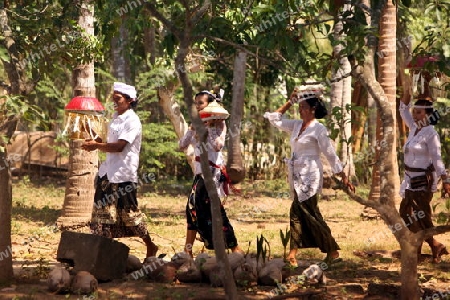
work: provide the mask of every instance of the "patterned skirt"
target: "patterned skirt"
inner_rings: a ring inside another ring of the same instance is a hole
[[[145,214],[138,209],[137,194],[137,184],[132,182],[110,183],[106,175],[97,178],[96,189],[94,199],[94,204],[90,228],[92,233],[110,238],[116,238],[136,236],[142,238],[148,236],[148,232],[145,221],[146,219]]]
[[[205,247],[210,250],[214,249],[212,234],[212,224],[211,203],[205,186],[203,177],[200,175],[196,175],[194,179],[191,192],[188,199],[186,207],[187,227],[188,230],[196,230],[199,234],[204,243]],[[226,248],[232,248],[237,246],[237,240],[235,236],[233,228],[226,214],[226,213],[222,204],[220,208],[223,224],[222,225]]]

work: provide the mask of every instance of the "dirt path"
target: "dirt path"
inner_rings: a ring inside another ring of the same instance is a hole
[[[61,209],[63,198],[63,189],[27,188],[17,189],[13,201],[13,244],[12,248],[16,280],[12,286],[0,288],[0,299],[202,299],[225,299],[223,288],[213,288],[206,284],[159,284],[144,279],[136,280],[122,280],[99,284],[99,291],[91,296],[63,295],[56,295],[49,292],[45,283],[48,272],[58,263],[55,259],[60,237],[60,233],[54,225]],[[321,293],[308,299],[398,299],[395,293],[399,285],[400,260],[386,255],[370,255],[362,257],[352,254],[356,250],[361,251],[394,250],[398,247],[396,241],[383,222],[379,220],[363,221],[360,217],[362,207],[358,204],[348,200],[340,194],[330,191],[330,201],[320,201],[321,210],[341,248],[341,255],[343,262],[332,266],[324,272],[328,279],[328,284],[310,288]],[[252,253],[256,252],[256,237],[262,235],[270,241],[271,257],[281,257],[284,251],[279,236],[280,230],[284,231],[288,225],[288,216],[290,201],[285,194],[269,194],[270,197],[258,195],[249,192],[242,197],[231,197],[226,204],[227,213],[233,225],[242,248]],[[154,195],[140,198],[140,205],[147,215],[149,228],[155,241],[160,247],[160,253],[166,253],[168,258],[181,250],[184,242],[185,224],[183,210],[185,203],[185,196],[167,196]],[[437,290],[450,293],[450,258],[445,256],[441,264],[433,265],[427,260],[419,266],[419,279],[422,289],[432,294]],[[298,293],[306,290],[304,287],[294,285],[285,287],[260,286],[251,288],[239,288],[241,299],[277,299],[276,294]],[[145,246],[138,238],[119,239],[131,248],[129,253],[141,258],[145,255]],[[297,258],[313,263],[323,259],[323,254],[316,249],[302,249]],[[450,246],[450,235],[439,236],[439,240]],[[202,245],[197,242],[194,246],[194,253],[202,252]],[[429,249],[424,248],[424,253],[429,255]],[[290,299],[301,299],[300,295]]]

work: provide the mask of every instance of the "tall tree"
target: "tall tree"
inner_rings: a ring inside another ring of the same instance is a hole
[[[378,71],[379,77],[378,81],[383,89],[390,103],[393,117],[394,128],[390,128],[394,143],[389,150],[395,165],[398,165],[397,160],[397,131],[396,127],[397,105],[396,107],[397,99],[396,95],[397,91],[396,86],[397,66],[396,62],[397,52],[396,54],[397,44],[396,34],[397,32],[397,9],[392,1],[387,1],[381,12],[379,34],[380,32],[379,45],[378,51],[380,52],[378,64]],[[398,191],[400,187],[400,180],[398,168],[394,168],[393,171],[391,184],[393,184],[394,191]],[[399,202],[400,198],[398,194],[395,194],[396,202]],[[381,139],[376,141],[381,143]],[[382,140],[385,138],[383,135]]]
[[[241,124],[243,117],[244,98],[245,86],[246,68],[247,56],[245,52],[239,51],[235,57],[235,61],[233,71],[234,72],[233,79],[233,96],[230,123],[228,146],[227,171],[233,184],[242,181],[245,177],[245,167],[244,169],[241,148]]]
[[[365,200],[353,194],[348,195],[352,198],[365,205],[375,208],[389,227],[397,229],[393,233],[400,245],[401,251],[401,299],[419,299],[419,289],[417,277],[417,250],[424,240],[437,234],[450,231],[450,226],[440,226],[413,233],[404,224],[395,205],[397,190],[395,183],[398,170],[396,156],[392,155],[396,148],[395,134],[396,128],[395,119],[396,113],[393,109],[393,99],[395,99],[395,79],[396,73],[394,68],[396,55],[395,51],[396,35],[395,31],[396,25],[396,7],[391,1],[383,2],[380,23],[380,54],[383,58],[381,62],[379,80],[383,82],[383,85],[375,79],[373,72],[373,58],[370,51],[367,52],[363,66],[357,65],[353,60],[352,75],[365,86],[379,108],[383,143],[375,164],[379,164],[380,184],[380,200],[374,199]],[[385,81],[390,78],[390,82]]]
[[[85,141],[82,139],[72,139],[69,143],[69,171],[66,185],[64,203],[61,217],[57,221],[59,227],[63,228],[74,229],[85,226],[91,218],[92,209],[94,200],[94,182],[98,167],[98,151],[87,152],[81,149],[81,144]],[[95,90],[94,61],[79,64],[73,71],[72,76],[73,96],[77,96],[96,97]],[[80,12],[78,20],[79,27],[82,29],[84,37],[87,39],[94,36],[94,2],[90,0],[81,0],[76,2]]]
[[[12,192],[12,187],[10,167],[6,147],[16,128],[19,119],[19,115],[9,110],[6,104],[6,97],[14,96],[19,97],[27,95],[34,85],[26,76],[26,71],[20,61],[20,54],[10,24],[9,17],[7,12],[10,8],[7,1],[0,1],[0,35],[3,36],[2,45],[7,51],[7,58],[3,57],[2,61],[9,80],[8,91],[9,95],[0,95],[0,186],[3,187],[0,197],[0,251],[7,254],[2,256],[0,263],[0,282],[4,283],[10,282],[13,277],[11,234]]]
[[[336,20],[334,26],[333,40],[334,38],[333,56],[338,62],[332,70],[331,95],[331,106],[334,110],[335,107],[340,108],[340,114],[342,118],[341,122],[334,120],[338,125],[340,132],[339,136],[341,144],[340,157],[344,165],[344,170],[349,177],[354,176],[355,173],[351,143],[351,114],[349,108],[351,104],[351,77],[347,75],[351,72],[350,64],[345,51],[344,51],[346,35],[343,29],[344,29],[345,15],[351,14],[351,4],[345,3],[340,7],[336,7],[337,11]]]
[[[207,12],[211,7],[211,2],[208,0],[197,6],[189,1],[182,3],[186,18],[183,23],[181,28],[177,27],[159,12],[153,3],[146,3],[146,4],[151,13],[168,28],[177,39],[179,44],[175,64],[177,73],[183,88],[184,100],[190,109],[190,114],[196,131],[202,144],[206,144],[207,132],[202,121],[200,119],[193,103],[193,91],[191,82],[188,76],[188,71],[186,65],[186,58],[189,53],[189,49],[194,42],[193,31],[199,24]],[[201,152],[201,166],[208,194],[211,200],[211,205],[213,237],[213,241],[217,262],[224,285],[226,293],[228,299],[237,299],[237,293],[236,286],[227,256],[225,250],[225,244],[222,227],[223,222],[221,217],[220,208],[220,200],[210,170],[207,151]]]

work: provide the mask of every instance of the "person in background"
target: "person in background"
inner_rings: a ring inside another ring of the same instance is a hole
[[[189,195],[186,207],[187,231],[185,245],[185,251],[193,257],[192,248],[198,231],[200,236],[200,240],[204,242],[205,247],[210,250],[214,249],[212,233],[212,226],[211,203],[203,178],[200,161],[200,155],[201,151],[207,151],[209,160],[210,167],[219,197],[222,197],[226,195],[225,185],[227,184],[223,170],[224,161],[221,151],[225,144],[226,130],[226,125],[223,119],[209,120],[204,122],[208,132],[206,147],[201,145],[197,137],[194,127],[191,125],[186,133],[179,141],[179,146],[182,150],[186,148],[190,145],[194,145],[195,163],[195,174],[190,195]],[[226,248],[234,251],[241,251],[239,246],[232,226],[227,216],[222,204],[220,208],[223,222],[223,231]],[[221,96],[212,93],[208,91],[201,91],[195,95],[194,103],[198,112],[200,112],[208,106],[221,100]]]
[[[321,92],[317,90],[306,90],[300,93],[295,90],[288,101],[272,113],[266,112],[264,117],[268,119],[272,125],[290,134],[290,140],[292,156],[288,163],[290,185],[294,196],[290,211],[290,251],[288,257],[290,263],[293,267],[297,267],[296,255],[299,248],[318,248],[326,255],[325,262],[329,264],[340,261],[339,254],[339,247],[332,235],[330,229],[323,218],[318,206],[318,194],[321,190],[323,181],[323,169],[320,157],[320,153],[324,154],[331,166],[332,171],[340,176],[344,185],[350,190],[354,192],[355,188],[349,181],[343,170],[343,167],[331,143],[326,127],[316,120],[327,116],[327,110],[320,96]],[[301,120],[283,119],[283,114],[297,102]]]
[[[414,103],[412,115],[409,109],[411,108],[410,100],[402,98],[399,107],[400,114],[403,120],[409,129],[408,137],[404,147],[404,159],[405,175],[400,188],[400,195],[402,199],[400,206],[399,213],[412,232],[417,232],[434,226],[432,220],[432,213],[430,203],[434,193],[437,189],[437,182],[440,177],[445,193],[450,194],[450,182],[447,176],[444,164],[441,158],[441,148],[440,139],[438,134],[432,125],[436,124],[439,118],[438,112],[433,109],[432,102],[426,99],[419,99]],[[448,253],[445,246],[432,237],[425,239],[432,251],[432,261],[438,264],[441,260],[441,256]],[[421,262],[421,245],[418,250],[418,258]]]
[[[119,82],[114,82],[114,91],[112,97],[115,112],[109,125],[106,143],[98,138],[94,140],[86,140],[82,145],[82,149],[89,151],[97,150],[106,152],[106,159],[99,168],[94,199],[94,206],[90,226],[92,233],[110,238],[116,238],[136,236],[141,237],[147,247],[146,256],[148,257],[156,255],[158,248],[152,241],[146,226],[146,216],[138,209],[137,192],[139,158],[142,136],[142,126],[139,118],[134,110],[138,104],[135,87]]]

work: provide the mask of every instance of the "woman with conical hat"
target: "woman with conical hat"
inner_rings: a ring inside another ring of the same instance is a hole
[[[195,174],[191,191],[189,195],[186,207],[187,227],[187,232],[185,246],[185,251],[192,256],[192,248],[197,232],[207,249],[214,249],[212,234],[212,226],[211,203],[203,178],[200,162],[200,153],[207,150],[208,154],[209,163],[219,197],[227,195],[228,181],[224,167],[224,160],[221,151],[225,144],[226,130],[225,120],[229,115],[227,111],[217,102],[222,100],[221,95],[212,93],[208,91],[203,91],[196,94],[194,102],[199,113],[200,118],[204,121],[208,131],[207,144],[202,146],[200,142],[197,138],[195,130],[192,125],[179,142],[180,149],[185,149],[190,145],[194,145],[195,163]],[[241,251],[239,246],[232,226],[227,216],[222,204],[220,208],[223,222],[223,231],[225,242],[225,247],[234,251]]]

